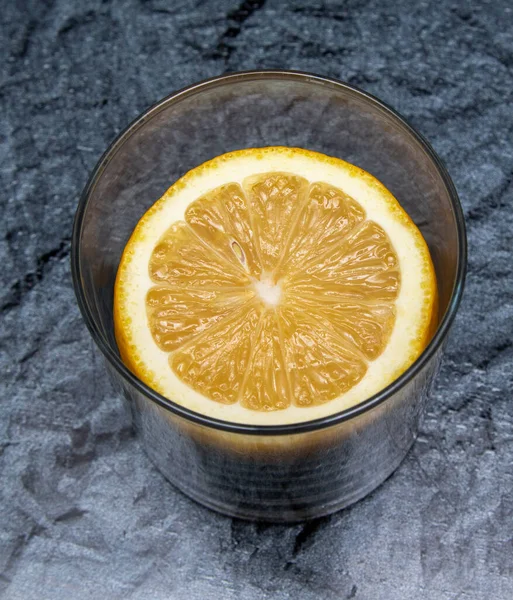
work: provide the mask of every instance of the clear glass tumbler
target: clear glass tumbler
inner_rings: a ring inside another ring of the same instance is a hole
[[[466,243],[464,221],[456,191],[442,163],[424,139],[395,112],[375,98],[344,83],[310,74],[285,71],[259,71],[231,74],[199,83],[169,96],[146,111],[118,136],[96,166],[79,202],[73,233],[72,268],[77,300],[89,330],[104,356],[109,370],[127,398],[142,445],[159,469],[175,486],[200,503],[227,515],[278,522],[293,522],[329,514],[359,500],[386,479],[402,461],[415,438],[431,385],[439,366],[446,337],[461,298],[466,266]],[[439,323],[435,336],[417,361],[397,381],[356,407],[313,421],[280,426],[255,426],[225,422],[197,414],[159,395],[134,376],[120,360],[113,329],[113,288],[121,252],[140,217],[171,184],[190,169],[215,156],[236,149],[275,145],[298,146],[345,159],[372,173],[388,187],[417,224],[430,247],[439,287]]]

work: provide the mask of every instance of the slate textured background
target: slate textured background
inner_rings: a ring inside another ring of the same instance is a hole
[[[511,249],[513,241],[513,12],[508,0],[491,2],[350,0],[343,2],[203,0],[23,1],[5,0],[0,11],[0,107],[1,204],[0,445],[0,596],[5,599],[166,598],[261,600],[266,599],[510,599],[513,595],[513,450],[512,367],[513,291]],[[194,504],[171,487],[151,465],[134,438],[121,402],[108,384],[101,362],[75,306],[69,271],[70,231],[78,195],[93,165],[113,137],[146,106],[188,83],[226,71],[266,67],[296,68],[336,77],[361,86],[395,107],[430,140],[447,165],[462,198],[468,225],[470,256],[466,294],[451,336],[446,359],[418,440],[402,467],[370,497],[333,517],[290,527],[257,525],[224,518]]]

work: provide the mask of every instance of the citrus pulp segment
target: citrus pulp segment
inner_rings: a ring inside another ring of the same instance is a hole
[[[170,399],[197,412],[228,421],[258,424],[290,423],[318,418],[361,402],[392,382],[415,360],[428,343],[436,296],[436,284],[429,252],[420,232],[390,193],[371,175],[341,160],[301,149],[275,147],[235,151],[196,167],[175,184],[141,219],[123,253],[116,282],[114,308],[116,339],[124,362],[146,383]]]

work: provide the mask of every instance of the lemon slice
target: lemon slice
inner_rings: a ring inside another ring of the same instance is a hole
[[[358,404],[389,384],[410,366],[428,344],[436,306],[436,281],[428,248],[419,231],[389,191],[368,173],[341,160],[298,148],[271,147],[236,151],[218,157],[190,171],[164,194],[139,221],[122,255],[115,287],[114,310],[116,338],[123,361],[141,380],[166,397],[197,412],[228,421],[251,424],[283,424],[315,419]]]

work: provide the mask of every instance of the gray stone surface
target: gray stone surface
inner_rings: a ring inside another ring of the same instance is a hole
[[[509,599],[513,597],[513,433],[512,385],[513,273],[511,251],[513,240],[513,10],[507,0],[493,2],[350,0],[346,2],[254,1],[135,0],[78,2],[5,0],[0,11],[0,78],[1,268],[0,381],[0,596],[7,599],[168,598],[260,600],[265,599]],[[219,516],[189,501],[162,478],[140,449],[76,307],[70,281],[69,256],[70,232],[77,199],[89,171],[114,135],[150,103],[188,83],[226,71],[265,67],[297,68],[337,77],[364,87],[396,108],[427,136],[446,163],[460,193],[467,218],[470,249],[467,290],[419,439],[400,469],[369,498],[330,518],[292,527],[255,525]]]

